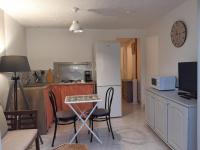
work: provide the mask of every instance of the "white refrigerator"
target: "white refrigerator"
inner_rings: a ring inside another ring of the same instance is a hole
[[[114,94],[111,109],[111,117],[118,117],[122,116],[122,110],[121,105],[122,107],[121,92],[121,83],[120,64],[120,47],[119,43],[115,42],[100,42],[95,44],[95,48],[94,49],[95,53],[96,69],[97,90],[97,94],[104,100],[105,100],[105,97],[106,91],[109,87],[113,87],[114,89]],[[97,106],[103,108],[105,107],[105,101],[100,102]]]

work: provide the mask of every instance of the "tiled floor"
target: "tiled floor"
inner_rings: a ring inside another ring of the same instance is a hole
[[[89,140],[90,136],[88,134],[86,129],[83,129],[79,135],[78,134],[78,139],[80,143],[84,143],[87,144],[90,150],[169,150],[169,149],[149,128],[145,123],[145,117],[144,110],[138,105],[130,105],[130,103],[128,108],[127,106],[127,110],[124,117],[112,119],[112,123],[114,131],[115,136],[115,140],[112,140],[112,138],[107,129],[106,123],[103,122],[99,123],[95,123],[95,125],[96,131],[103,142],[103,144],[99,144],[95,139],[91,144]],[[73,134],[72,133],[73,126],[71,125],[67,125],[69,126],[60,126],[58,127],[57,136],[55,142],[55,146],[57,146],[61,144],[69,142],[69,140]],[[50,145],[52,140],[54,128],[53,125],[51,129],[50,129],[48,134],[42,136],[44,143],[45,144],[41,145],[41,150],[48,150],[52,149]],[[129,110],[132,109],[131,111]]]

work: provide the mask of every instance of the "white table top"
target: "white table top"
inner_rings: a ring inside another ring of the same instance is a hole
[[[80,95],[70,96],[66,96],[65,100],[65,104],[71,104],[86,103],[90,103],[99,102],[103,100],[100,98],[95,94],[91,94],[89,95]]]

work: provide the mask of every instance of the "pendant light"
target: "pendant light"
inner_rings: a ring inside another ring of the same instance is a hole
[[[76,33],[80,33],[84,31],[83,30],[80,25],[78,20],[73,20],[71,25],[69,29],[69,31]],[[79,10],[79,8],[75,7],[71,10],[75,13],[77,13]]]
[[[74,19],[69,29],[69,31],[71,31],[75,33],[82,32],[83,32],[83,31],[80,26],[79,21],[75,20]]]

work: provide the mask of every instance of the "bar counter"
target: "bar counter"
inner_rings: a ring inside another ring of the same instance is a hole
[[[51,89],[54,93],[56,97],[56,99],[58,111],[62,111],[60,110],[66,111],[70,110],[66,104],[64,102],[66,96],[80,95],[93,94],[95,93],[95,82],[88,82],[86,83],[52,83],[44,85],[45,84],[37,84],[33,86],[30,86],[24,87],[25,96],[27,97],[31,105],[31,109],[35,109],[38,110],[38,126],[40,134],[46,134],[51,125],[53,121],[53,113],[51,104],[49,99],[48,92]],[[80,104],[80,108],[84,110],[92,108],[92,104]],[[20,107],[22,107],[25,105],[22,103],[20,103]]]

